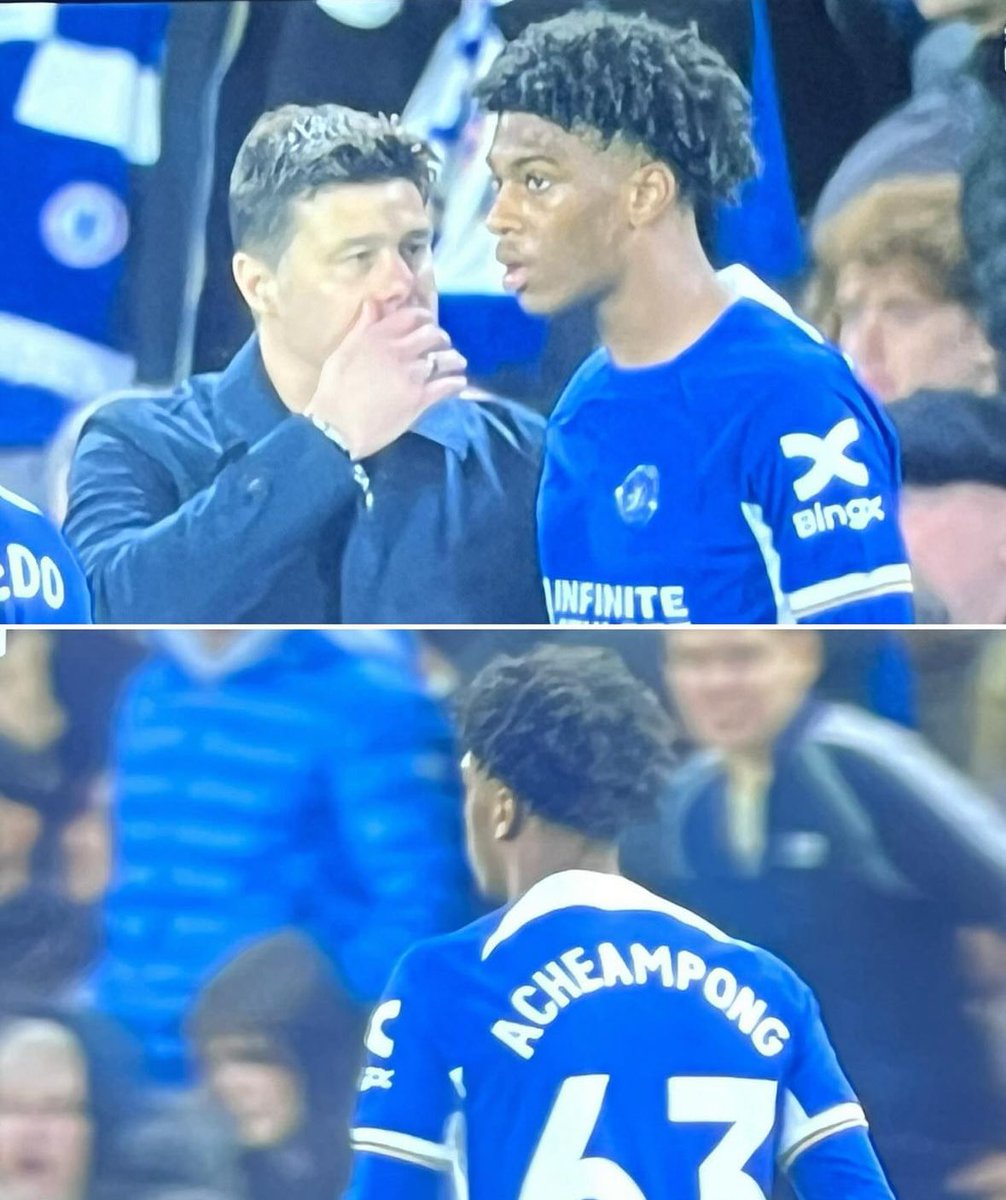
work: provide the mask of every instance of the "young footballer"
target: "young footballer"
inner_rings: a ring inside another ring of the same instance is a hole
[[[765,1200],[782,1170],[803,1200],[893,1200],[867,1134],[865,1116],[835,1058],[810,990],[784,963],[618,875],[616,842],[624,826],[650,810],[673,763],[669,725],[656,698],[606,651],[550,646],[487,666],[470,689],[461,715],[468,849],[477,878],[485,891],[505,897],[508,905],[454,934],[419,944],[402,959],[370,1024],[354,1139],[357,1155],[351,1200],[435,1200],[452,1178],[456,1196],[479,1200]]]
[[[690,29],[675,29],[648,18],[575,11],[529,28],[502,52],[479,87],[481,102],[499,118],[489,160],[498,190],[489,218],[508,286],[528,312],[549,315],[574,305],[593,304],[602,345],[577,371],[550,418],[538,505],[539,553],[550,617],[555,623],[910,623],[912,578],[897,524],[899,473],[896,441],[888,422],[839,353],[808,328],[762,300],[774,294],[747,273],[761,299],[736,294],[737,271],[716,274],[699,241],[695,207],[729,197],[756,168],[748,95],[732,70]]]

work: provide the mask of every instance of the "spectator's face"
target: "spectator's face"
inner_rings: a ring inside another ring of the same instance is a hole
[[[465,817],[466,845],[468,860],[480,891],[486,896],[501,897],[506,896],[506,884],[496,829],[498,821],[501,785],[484,771],[469,753],[465,755],[461,765],[462,778],[465,791]]]
[[[995,391],[995,357],[977,320],[959,303],[935,299],[927,289],[921,276],[908,264],[894,263],[882,268],[850,264],[840,271],[836,288],[836,303],[839,345],[850,356],[862,381],[882,402],[899,400],[922,388],[970,389],[987,395]]]
[[[767,750],[789,721],[819,674],[819,644],[815,635],[807,631],[752,630],[721,632],[689,631],[666,634],[668,683],[690,735],[701,744],[728,752]]]
[[[1006,623],[1006,489],[975,483],[964,482],[929,488],[906,487],[903,492],[900,520],[914,574],[945,606],[951,623]]]
[[[87,1109],[85,1069],[79,1055],[69,1045],[13,1034],[0,1048],[0,1196],[5,1200],[79,1200],[87,1183],[92,1131]],[[32,1027],[37,1030],[42,1023],[32,1021]],[[63,1031],[53,1025],[57,1038]]]
[[[628,172],[627,152],[613,149],[604,152],[553,124],[531,114],[509,113],[501,115],[488,160],[499,190],[488,218],[489,229],[499,240],[496,257],[507,267],[503,285],[517,296],[526,311],[543,314],[556,313],[579,303],[601,299],[615,287],[621,272],[622,249],[628,232],[622,204]]]
[[[234,268],[240,288],[265,333],[299,360],[319,369],[356,320],[365,301],[377,302],[381,316],[404,306],[419,306],[436,316],[437,308],[431,247],[432,225],[418,189],[406,180],[358,184],[342,184],[323,188],[311,198],[293,201],[293,234],[274,270],[248,254],[236,254]]]
[[[241,1145],[247,1147],[268,1147],[284,1142],[301,1123],[303,1112],[301,1090],[292,1071],[281,1064],[250,1055],[244,1038],[217,1038],[210,1046],[210,1085],[217,1098],[233,1119]]]

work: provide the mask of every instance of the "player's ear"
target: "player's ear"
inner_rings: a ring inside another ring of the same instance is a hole
[[[493,835],[496,841],[511,840],[518,832],[521,824],[522,814],[521,806],[510,789],[503,787],[498,793],[493,825]]]
[[[629,220],[633,227],[638,228],[652,223],[674,204],[678,195],[678,185],[672,171],[663,163],[652,161],[643,164],[634,171],[629,182]]]
[[[232,271],[237,287],[256,320],[264,316],[273,315],[276,310],[276,286],[275,275],[269,266],[261,259],[244,251],[239,250],[234,255],[232,262]]]

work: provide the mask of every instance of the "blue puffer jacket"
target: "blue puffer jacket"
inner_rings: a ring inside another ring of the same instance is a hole
[[[416,939],[454,927],[465,919],[470,884],[461,849],[459,784],[450,729],[409,657],[377,641],[383,634],[244,633],[213,669],[194,652],[195,640],[180,641],[174,654],[157,656],[140,670],[125,700],[117,731],[116,774],[117,865],[107,904],[107,955],[96,976],[96,1001],[142,1039],[152,1076],[165,1083],[183,1081],[186,1072],[181,1023],[204,980],[250,939],[288,925],[307,931],[329,953],[350,996],[365,1004],[378,996],[396,959]]]

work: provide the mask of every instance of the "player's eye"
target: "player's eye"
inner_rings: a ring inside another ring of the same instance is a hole
[[[539,175],[530,173],[525,176],[525,183],[529,191],[536,193],[545,192],[551,185],[551,181]]]

